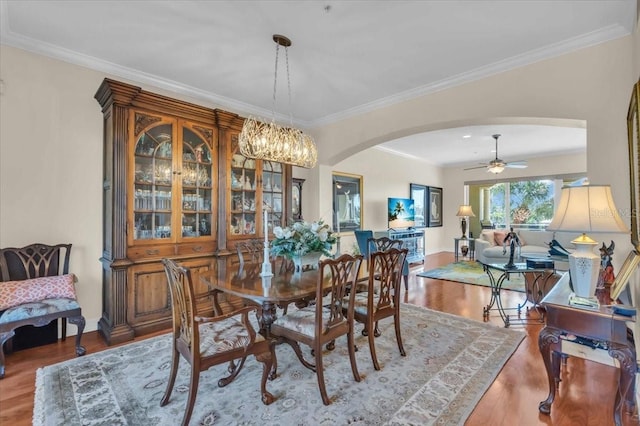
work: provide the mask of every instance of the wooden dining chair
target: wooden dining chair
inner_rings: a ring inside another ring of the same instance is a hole
[[[247,356],[252,355],[264,365],[261,382],[261,399],[264,404],[271,404],[276,398],[266,390],[266,382],[273,364],[272,353],[268,343],[261,335],[256,333],[249,321],[248,314],[256,311],[258,307],[243,307],[226,314],[213,317],[205,317],[197,316],[191,274],[189,269],[178,265],[170,259],[162,259],[171,293],[173,326],[171,368],[166,389],[160,405],[165,406],[169,401],[174,385],[181,355],[190,365],[190,378],[187,404],[181,425],[188,425],[193,410],[198,388],[200,373],[216,365],[240,359],[237,364],[230,364],[230,376],[218,380],[218,386],[223,387],[233,381],[241,369]]]
[[[252,240],[241,241],[236,244],[236,249],[239,263],[242,268],[245,262],[260,264],[263,262],[264,256],[264,240],[260,239],[250,239]]]
[[[369,238],[367,241],[367,245],[369,248],[369,253],[377,251],[385,251],[391,248],[401,249],[403,244],[402,240],[391,239],[387,237],[382,237],[378,238]],[[402,266],[402,275],[404,279],[405,290],[408,290],[408,285],[409,265],[405,258],[405,261]]]
[[[400,292],[402,269],[409,249],[391,248],[387,250],[371,252],[370,256],[366,291],[355,292],[355,298],[350,301],[348,309],[352,309],[354,313],[354,320],[364,324],[364,329],[362,334],[368,336],[368,341],[374,368],[380,371],[380,367],[375,350],[375,337],[381,336],[378,327],[378,322],[382,319],[393,316],[394,322],[396,339],[401,356],[406,356],[401,337],[400,320]]]
[[[323,346],[333,342],[340,336],[346,335],[352,372],[355,380],[359,382],[361,380],[357,367],[355,355],[353,309],[346,309],[349,301],[352,307],[356,292],[349,292],[350,285],[357,279],[363,256],[359,255],[355,256],[344,254],[336,259],[326,259],[319,263],[319,274],[316,296],[316,303],[279,317],[271,325],[270,331],[272,336],[290,344],[301,362],[308,368],[316,372],[320,393],[324,404],[329,406],[330,400],[326,391],[323,363]],[[309,346],[313,352],[315,360],[315,365],[305,360],[299,347],[299,343]],[[331,281],[330,287],[324,286],[327,278]]]

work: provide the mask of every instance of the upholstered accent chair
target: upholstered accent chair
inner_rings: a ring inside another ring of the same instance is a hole
[[[261,335],[256,333],[249,320],[249,315],[258,309],[254,306],[241,308],[225,314],[213,317],[202,317],[197,315],[191,273],[189,269],[178,265],[170,259],[162,259],[171,293],[173,326],[171,368],[166,390],[159,405],[164,406],[169,402],[174,385],[181,355],[190,365],[190,378],[187,404],[181,425],[188,425],[193,410],[198,388],[200,373],[215,365],[229,363],[230,376],[218,380],[218,386],[222,387],[232,382],[243,367],[246,357],[253,354],[257,360],[264,364],[260,388],[262,403],[269,405],[276,399],[266,390],[266,383],[274,361],[269,344]],[[237,364],[231,361],[240,360]]]
[[[365,324],[362,334],[368,336],[368,341],[374,368],[380,370],[375,347],[375,337],[381,336],[378,327],[378,322],[384,318],[393,317],[394,321],[396,339],[401,356],[406,356],[401,337],[400,318],[400,293],[402,269],[409,249],[391,248],[387,250],[371,252],[368,267],[367,290],[356,292],[354,298],[345,309],[353,309],[355,321]]]
[[[335,341],[338,337],[346,335],[351,368],[355,381],[361,380],[357,367],[355,355],[353,309],[347,306],[352,306],[356,292],[350,291],[351,285],[357,280],[362,260],[362,255],[354,256],[344,254],[336,259],[327,259],[319,262],[319,275],[315,303],[277,318],[271,325],[270,332],[272,336],[291,345],[299,359],[306,367],[315,371],[323,403],[328,406],[331,402],[326,391],[323,362],[323,345],[329,344],[328,348],[332,348]],[[299,346],[300,342],[310,347],[315,357],[315,365],[305,360]],[[327,291],[325,284],[326,279],[330,280],[331,286]]]
[[[66,340],[67,321],[77,326],[77,332],[75,340],[77,356],[85,355],[86,349],[80,344],[86,320],[82,315],[81,308],[76,299],[75,288],[75,275],[69,273],[71,244],[48,245],[36,243],[20,248],[0,248],[0,378],[4,377],[5,369],[4,343],[14,335],[17,328],[28,325],[42,327],[57,319],[62,319],[61,339]]]

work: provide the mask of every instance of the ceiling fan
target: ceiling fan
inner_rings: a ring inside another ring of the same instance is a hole
[[[505,168],[526,168],[527,166],[526,161],[522,161],[506,162],[498,157],[498,138],[502,135],[498,134],[491,135],[495,140],[496,147],[495,151],[496,155],[495,159],[487,163],[481,163],[481,166],[474,167],[463,169],[466,170],[471,170],[486,167],[488,172],[492,173],[497,174],[501,173]]]

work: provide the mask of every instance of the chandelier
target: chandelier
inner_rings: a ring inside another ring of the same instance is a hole
[[[271,123],[264,123],[252,117],[246,118],[238,142],[240,153],[246,157],[289,164],[306,168],[311,168],[315,166],[317,161],[317,149],[312,138],[298,129],[293,127],[291,111],[291,95],[288,54],[288,47],[292,45],[289,38],[277,34],[272,36],[276,46],[275,75],[274,80],[272,118]],[[280,46],[284,47],[285,52],[290,115],[290,127],[284,127],[275,123],[275,108],[279,51]]]

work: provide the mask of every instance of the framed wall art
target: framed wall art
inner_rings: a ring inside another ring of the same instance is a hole
[[[294,221],[303,221],[302,208],[302,186],[305,180],[305,179],[296,178],[292,178],[292,209],[291,213]]]
[[[640,87],[640,79],[633,87],[627,118],[628,131],[629,155],[630,185],[630,190],[631,202],[630,206],[631,224],[631,241],[636,250],[640,251],[640,233],[639,214],[638,210],[640,206],[640,167],[640,151],[639,144],[640,126],[639,119]]]
[[[439,227],[443,226],[442,209],[443,192],[442,188],[436,187],[428,187],[428,191],[429,197],[428,196],[429,205],[428,209],[429,213],[428,227]]]
[[[429,226],[427,221],[429,213],[428,209],[429,203],[427,202],[428,188],[427,186],[418,184],[410,183],[410,197],[414,202],[415,226],[417,228],[421,228]]]
[[[361,175],[356,175],[337,172],[333,172],[332,176],[333,190],[333,197],[334,231],[339,232],[358,230],[362,229],[362,219],[363,215],[362,206],[362,193],[363,179]]]

